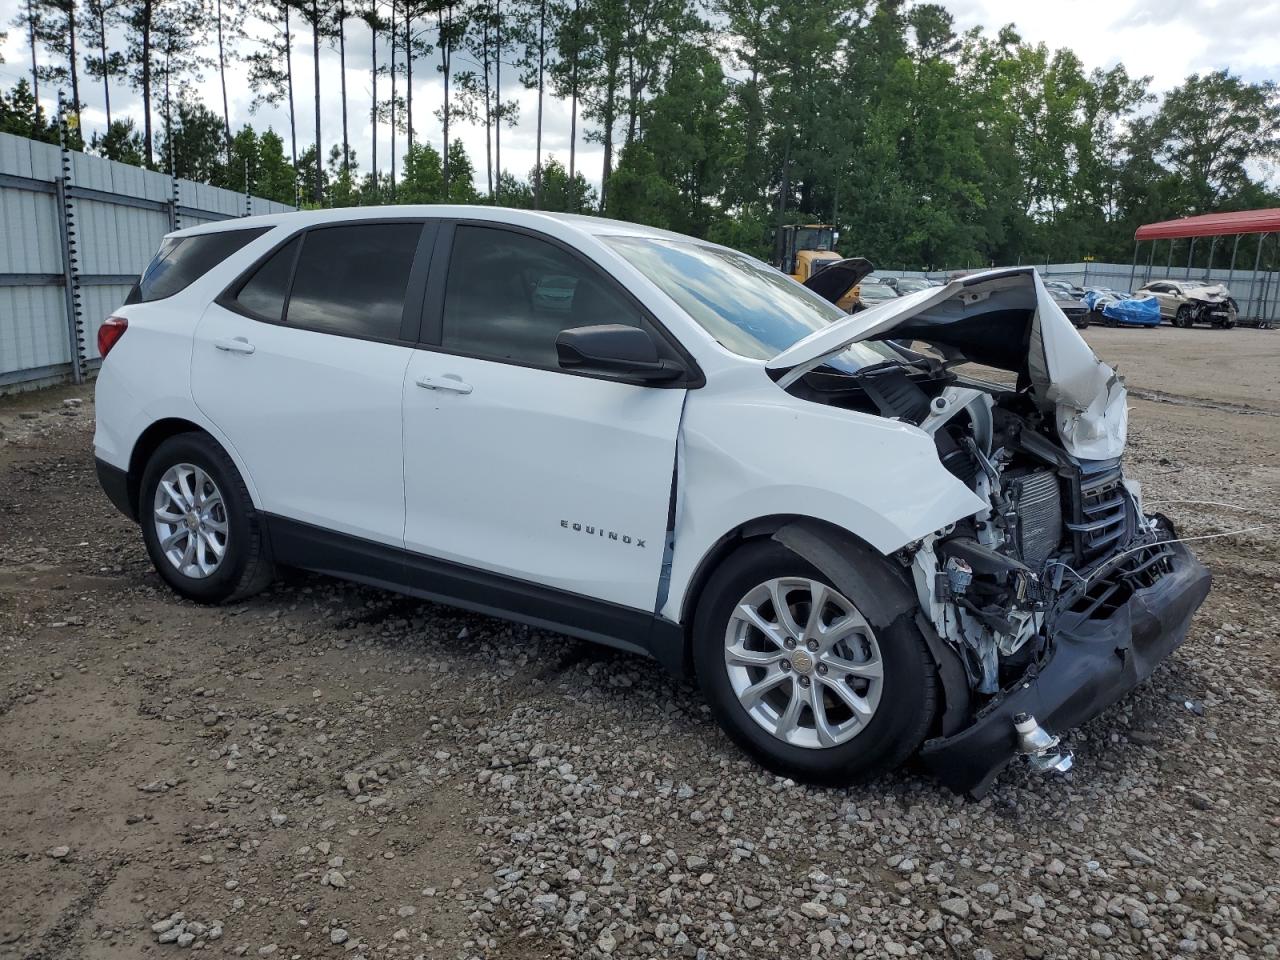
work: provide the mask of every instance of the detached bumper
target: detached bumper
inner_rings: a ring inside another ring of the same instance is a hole
[[[927,741],[920,753],[927,770],[952,789],[975,796],[985,793],[1001,770],[1018,754],[1013,718],[1018,713],[1032,714],[1048,731],[1059,735],[1094,717],[1150,676],[1156,665],[1178,647],[1186,637],[1192,617],[1210,591],[1211,574],[1183,545],[1171,544],[1173,569],[1152,586],[1136,592],[1107,619],[1086,619],[1076,613],[1061,615],[1049,657],[1015,686],[987,705],[970,726],[951,736]]]

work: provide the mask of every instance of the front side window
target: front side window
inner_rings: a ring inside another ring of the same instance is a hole
[[[699,243],[627,237],[604,237],[605,241],[673,300],[726,349],[749,358],[767,360],[833,322],[849,318],[842,310],[774,269],[744,254]],[[877,344],[853,344],[827,364],[848,373],[863,366],[899,357],[890,348]]]
[[[641,312],[595,268],[551,243],[528,235],[494,228],[461,225],[456,228],[444,303],[442,345],[445,349],[479,357],[550,368],[559,366],[555,344],[558,334],[567,328],[601,324],[623,324],[646,328]]]
[[[332,334],[382,340],[399,340],[406,290],[422,227],[421,223],[375,223],[319,228],[308,231],[302,239],[284,323]]]
[[[167,238],[126,299],[126,303],[151,302],[175,295],[252,241],[266,233],[271,227],[262,227],[239,230],[227,230],[182,237]]]

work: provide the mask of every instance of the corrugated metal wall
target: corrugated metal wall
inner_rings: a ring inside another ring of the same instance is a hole
[[[123,301],[132,283],[157,250],[163,236],[172,230],[239,216],[284,212],[294,208],[283,204],[169,176],[10,135],[0,133],[0,390],[13,384],[61,377],[92,369],[97,360],[96,333],[101,321]],[[68,297],[68,275],[74,297]]]

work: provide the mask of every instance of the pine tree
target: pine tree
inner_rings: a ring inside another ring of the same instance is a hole
[[[297,138],[292,63],[292,29],[289,0],[267,0],[265,7],[259,13],[259,19],[269,28],[269,34],[261,49],[250,54],[245,60],[249,67],[249,82],[255,93],[250,112],[257,110],[264,103],[275,105],[286,102],[289,122],[290,152],[293,166],[297,167]],[[281,202],[296,203],[297,197],[291,195],[290,199]]]
[[[124,52],[110,49],[110,33],[123,24],[122,10],[126,0],[86,0],[89,36],[96,53],[85,58],[85,69],[91,77],[102,82],[104,104],[108,133],[113,123],[110,92],[110,81],[125,74],[126,66]]]

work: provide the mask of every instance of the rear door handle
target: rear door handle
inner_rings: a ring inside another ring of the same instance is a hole
[[[419,378],[416,382],[418,386],[431,390],[439,390],[466,395],[474,392],[471,384],[465,382],[455,374],[446,374],[438,377],[424,376]]]
[[[256,348],[243,337],[236,337],[234,338],[225,338],[214,341],[214,346],[220,351],[250,355],[254,353]]]

